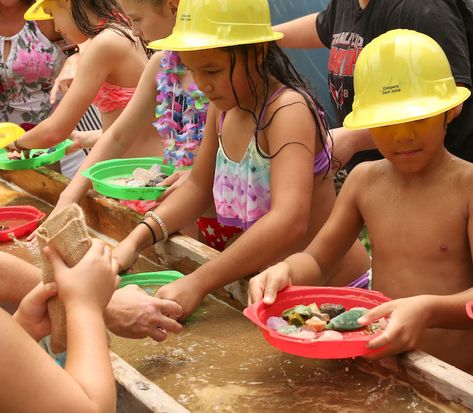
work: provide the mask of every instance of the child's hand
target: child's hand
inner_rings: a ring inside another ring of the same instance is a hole
[[[161,182],[160,182],[158,186],[169,186],[169,188],[156,200],[161,202],[169,196],[173,192],[178,188],[184,184],[190,174],[190,170],[186,170],[182,171],[177,171],[165,179]]]
[[[156,294],[156,298],[171,300],[177,302],[182,308],[182,314],[180,319],[184,319],[192,313],[204,299],[208,291],[203,291],[201,284],[196,280],[188,276],[186,276],[159,288]]]
[[[66,59],[60,72],[56,78],[52,89],[50,95],[50,102],[52,105],[55,104],[59,97],[59,95],[64,96],[71,84],[76,73],[78,64],[80,58],[80,54],[76,53]]]
[[[380,305],[371,310],[358,320],[361,325],[367,325],[383,317],[390,317],[385,331],[368,343],[368,348],[373,350],[383,348],[379,352],[368,358],[381,358],[387,356],[394,355],[415,349],[420,338],[428,326],[430,311],[430,304],[428,296],[417,296],[390,301]]]
[[[51,326],[46,304],[48,299],[56,295],[57,293],[57,287],[55,283],[44,284],[41,282],[23,298],[18,309],[13,316],[18,323],[37,341],[50,334]]]
[[[144,338],[148,336],[157,341],[162,341],[166,339],[168,332],[178,333],[182,330],[182,326],[175,320],[182,315],[182,309],[178,304],[172,301],[158,299],[150,296],[136,285],[128,285],[118,290],[114,293],[110,302],[105,312],[105,320],[108,328],[114,333],[122,337],[138,339]]]
[[[113,250],[113,256],[118,264],[118,272],[121,273],[124,271],[129,270],[132,266],[138,259],[139,253],[135,248],[127,243],[127,238],[118,244]]]
[[[249,286],[249,305],[256,302],[263,300],[264,303],[268,305],[273,304],[276,298],[277,293],[292,284],[291,279],[291,270],[289,265],[284,262],[280,262],[280,263],[273,265],[254,277],[250,279]]]
[[[70,133],[69,139],[73,141],[73,144],[69,146],[66,150],[66,155],[68,155],[80,150],[84,147],[83,144],[82,134],[76,132],[78,132],[79,131],[74,131]]]
[[[118,270],[118,265],[112,257],[111,250],[101,240],[94,239],[89,250],[77,265],[71,268],[68,268],[56,251],[49,247],[45,248],[45,253],[53,268],[58,289],[58,294],[66,309],[76,306],[90,306],[103,312],[113,293],[118,286],[119,278],[116,274]]]

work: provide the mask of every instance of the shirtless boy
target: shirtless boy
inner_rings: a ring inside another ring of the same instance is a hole
[[[258,275],[250,282],[250,301],[256,301],[264,297],[267,304],[273,302],[275,294],[289,284],[304,285],[328,285],[331,280],[325,276],[349,248],[365,223],[369,231],[372,249],[373,288],[394,299],[420,295],[417,305],[412,305],[414,299],[395,301],[383,309],[391,314],[390,323],[383,337],[371,343],[373,347],[385,345],[382,356],[418,348],[466,371],[473,372],[473,357],[463,349],[473,346],[473,331],[464,330],[468,325],[463,292],[473,287],[472,241],[473,235],[473,165],[451,155],[444,147],[446,128],[470,93],[466,88],[456,86],[446,57],[439,45],[428,36],[409,30],[393,30],[380,36],[363,49],[355,69],[355,99],[352,113],[347,116],[344,126],[353,129],[370,128],[374,143],[386,159],[360,164],[350,173],[327,222],[304,252],[293,255]],[[437,299],[439,305],[432,310],[430,303]],[[412,312],[401,311],[404,305]],[[436,327],[449,326],[448,330]],[[428,312],[421,310],[430,307]]]

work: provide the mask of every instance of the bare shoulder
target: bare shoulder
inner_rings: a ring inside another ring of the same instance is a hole
[[[309,112],[308,104],[304,96],[299,92],[293,89],[286,88],[274,99],[272,101],[268,107],[268,113],[274,112],[283,109],[287,111],[295,112],[299,111],[304,108]]]
[[[100,53],[104,59],[111,59],[123,57],[125,54],[130,53],[130,49],[138,50],[140,46],[139,40],[135,39],[135,42],[133,42],[122,34],[112,29],[106,29],[91,39],[86,52],[92,51],[96,53]]]
[[[313,146],[317,125],[316,120],[303,95],[296,91],[288,88],[284,90],[275,98],[271,101],[268,107],[263,121],[264,125],[268,125],[267,131],[273,136],[272,140],[275,141],[274,135],[279,136],[286,141],[291,134],[291,141],[299,141],[307,145]]]
[[[147,64],[147,68],[150,68],[150,70],[154,70],[157,74],[161,67],[161,62],[164,55],[164,51],[160,51],[155,53],[154,53],[149,60]]]
[[[452,156],[450,160],[450,168],[446,169],[445,177],[449,184],[453,184],[457,189],[463,193],[468,194],[468,197],[473,199],[473,192],[471,189],[473,186],[473,163],[466,161],[456,157]]]
[[[349,181],[357,182],[357,184],[369,185],[373,185],[380,177],[385,175],[387,168],[389,168],[389,163],[384,159],[376,161],[371,161],[363,162],[354,167],[348,176],[346,182],[351,182]]]

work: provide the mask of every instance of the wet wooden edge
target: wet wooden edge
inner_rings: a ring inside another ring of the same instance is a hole
[[[438,394],[447,400],[473,410],[473,376],[466,373],[423,352],[417,351],[394,358],[390,358],[375,362],[359,360],[360,366],[379,371],[390,372],[429,397]],[[95,230],[118,241],[123,239],[143,217],[139,214],[131,211],[114,200],[102,196],[90,190],[80,203],[87,217],[88,225]],[[177,234],[170,237],[168,242],[158,244],[145,250],[142,254],[162,266],[180,271],[187,274],[210,259],[218,255],[217,251],[187,236]],[[70,180],[55,172],[44,168],[33,170],[11,171],[0,171],[0,178],[19,187],[26,192],[52,205],[56,203],[59,195]],[[231,284],[224,289],[216,291],[213,295],[241,310],[246,303],[247,280],[242,280]],[[114,366],[119,366],[120,378],[123,382],[122,387],[132,385],[123,377],[129,375],[131,381],[135,374],[129,365],[117,356],[113,354]],[[165,412],[169,410],[150,410]],[[142,375],[135,371],[142,380]],[[125,368],[124,363],[131,369]]]
[[[189,413],[189,410],[186,409],[156,385],[141,374],[113,352],[110,352],[114,374],[117,385],[117,413],[146,413],[150,412],[157,413]]]

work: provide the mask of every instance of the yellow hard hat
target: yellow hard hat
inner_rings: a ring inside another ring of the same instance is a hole
[[[36,0],[34,4],[25,12],[24,17],[25,20],[49,20],[54,18],[51,15],[46,13],[43,8],[46,1],[47,0]]]
[[[371,41],[361,52],[355,65],[354,78],[354,88],[355,94],[352,112],[345,117],[344,126],[350,129],[374,128],[422,119],[443,113],[465,101],[472,94],[467,88],[456,86],[447,57],[438,43],[428,36],[411,30],[397,29],[385,33]]]
[[[268,0],[181,0],[177,11],[176,24],[171,35],[166,38],[154,41],[149,44],[148,48],[176,51],[189,51],[273,41],[283,38],[283,34],[272,30]]]
[[[6,122],[0,122],[0,149],[5,147],[12,142],[14,142],[25,134],[25,130],[18,125],[14,123]]]

